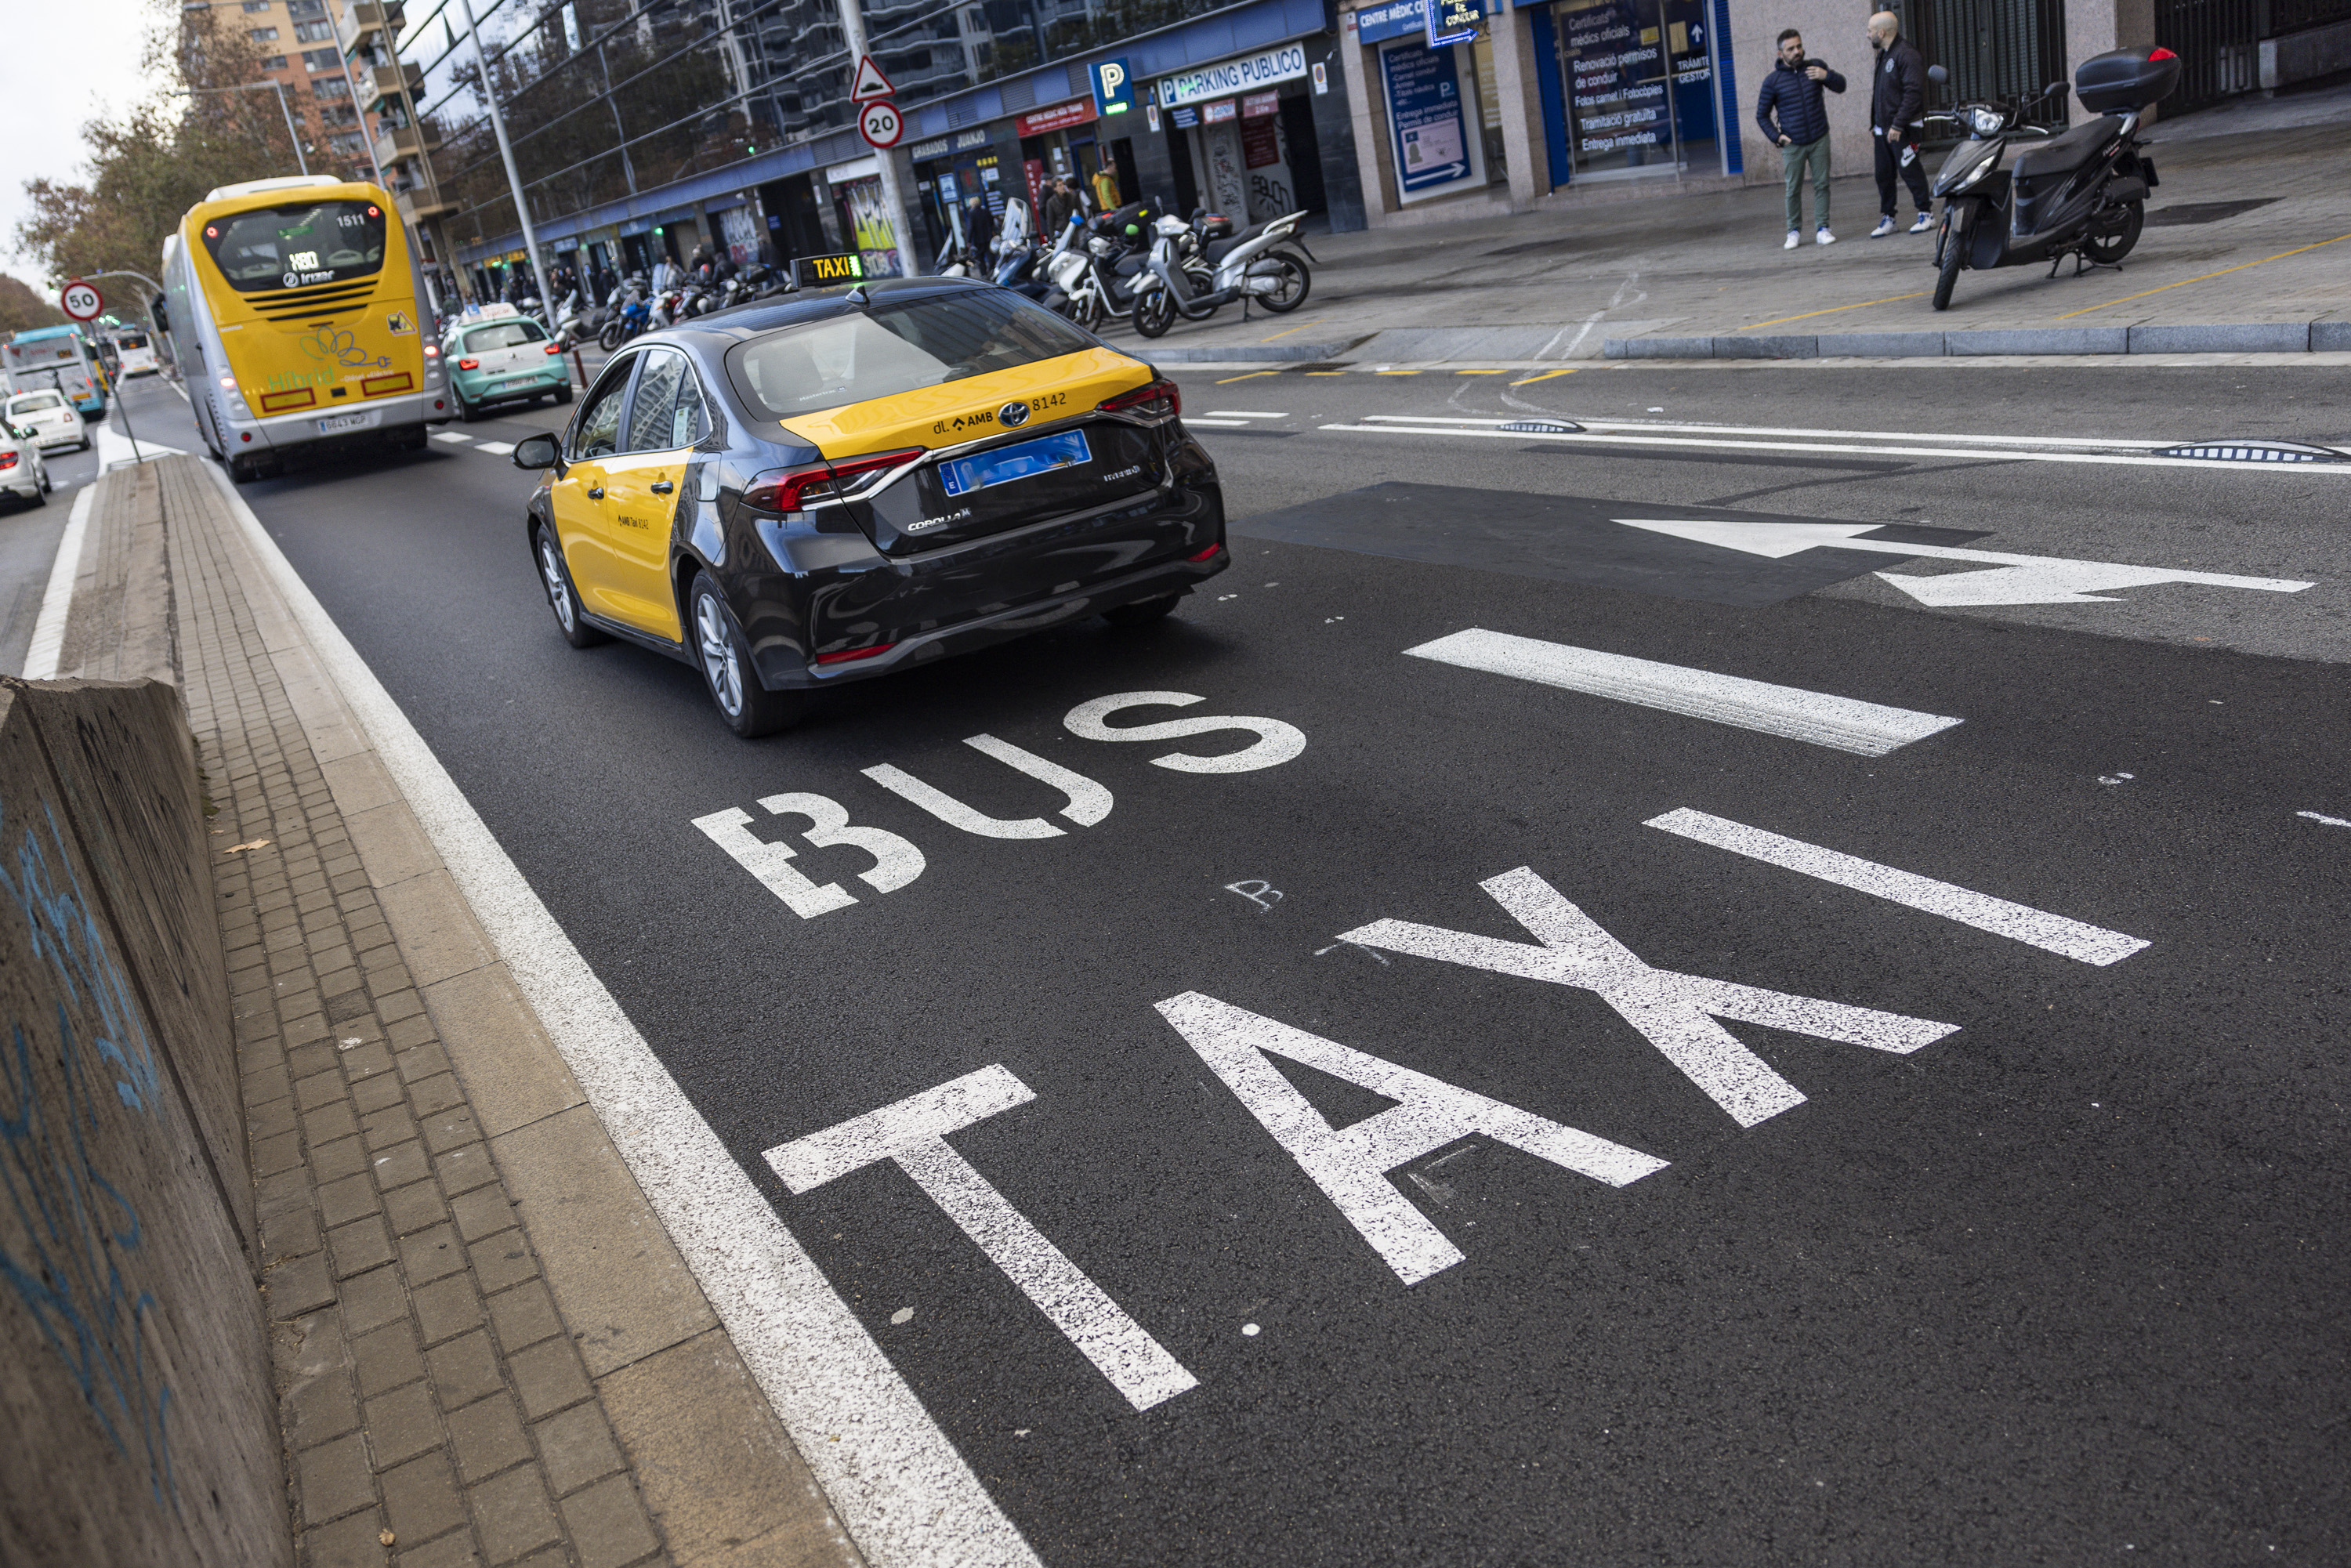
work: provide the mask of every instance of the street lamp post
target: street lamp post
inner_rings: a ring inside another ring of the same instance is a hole
[[[916,276],[914,246],[897,177],[893,149],[876,148],[875,152],[885,213],[893,225],[897,239],[903,275]],[[845,42],[850,56],[852,82],[859,64],[868,56],[869,47],[860,0],[838,0]]]
[[[523,238],[541,302],[541,308],[552,329],[553,302],[547,298],[550,287],[549,277],[543,266],[517,162],[477,30],[472,0],[461,0],[461,6],[480,72],[482,91],[502,157]]]
[[[193,88],[186,89],[191,95],[266,89],[274,89],[277,93],[301,174],[308,176],[309,172],[299,136],[291,115],[283,83],[273,80],[221,88]]]

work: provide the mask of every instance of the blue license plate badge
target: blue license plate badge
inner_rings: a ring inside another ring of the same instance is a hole
[[[960,497],[998,485],[1087,463],[1091,460],[1090,449],[1082,431],[1069,431],[941,464],[939,471],[947,495]]]

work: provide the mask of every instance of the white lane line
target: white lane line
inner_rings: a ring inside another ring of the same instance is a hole
[[[476,450],[494,455],[509,455],[515,449],[515,444],[492,441],[484,441],[476,444]]]
[[[405,716],[216,465],[205,466],[334,682],[351,707],[573,1073],[793,1440],[869,1563],[886,1568],[1042,1568],[1040,1560],[752,1181],[704,1121]]]
[[[1186,425],[1216,428],[1249,428],[1249,422],[1246,419],[1196,416],[1186,416],[1183,422]]]
[[[1865,756],[1879,756],[1959,724],[1963,720],[1701,670],[1474,628],[1405,650],[1407,655],[1509,676],[1782,737]]]
[[[1941,447],[1666,437],[1588,433],[1558,434],[1453,426],[1353,423],[1330,423],[1316,427],[1323,431],[1373,434],[1463,436],[1528,442],[1547,442],[1600,445],[1659,446],[1693,449],[1893,455],[2185,469],[2208,469],[2251,473],[2289,473],[2351,478],[2351,464],[2277,464],[2131,455],[2115,453],[2002,450],[1987,447]]]
[[[1287,412],[1220,410],[1204,411],[1213,417],[1247,420],[1251,419],[1280,419],[1290,417]]]
[[[767,1151],[764,1159],[796,1196],[879,1162],[895,1163],[1140,1412],[1196,1386],[1198,1381],[951,1145],[945,1135],[1035,1100],[1035,1094],[1002,1064],[992,1064],[932,1089]]]
[[[55,679],[96,492],[95,484],[84,486],[75,499],[55,556],[28,646],[23,677],[32,681]]]
[[[469,435],[452,431],[443,431],[433,434],[432,440],[447,444],[463,445],[472,444],[474,438]]]
[[[2095,966],[2109,966],[2151,945],[2147,941],[1684,807],[1648,821],[1645,825],[1928,913]]]
[[[2308,810],[2302,810],[2295,813],[2298,817],[2313,821],[2321,824],[2343,827],[2351,827],[2351,821]]]
[[[2080,438],[2047,436],[2020,437],[1970,434],[1855,431],[1799,427],[1765,427],[1589,418],[1579,415],[1560,415],[1590,429],[1620,430],[1635,433],[1821,438],[1876,441],[1906,441],[2035,447],[2074,447],[2098,450],[2123,449],[2158,449],[2181,444],[2178,440]],[[1510,421],[1491,417],[1371,414],[1360,416],[1363,423],[1390,424],[1450,424],[1497,427]]]

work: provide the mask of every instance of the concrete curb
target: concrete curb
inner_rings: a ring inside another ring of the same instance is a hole
[[[1602,357],[1610,361],[1722,359],[1904,358],[2112,354],[2224,354],[2351,351],[2351,321],[2304,322],[1837,333],[1810,335],[1729,335],[1604,340]]]
[[[218,497],[218,528],[259,634],[432,1026],[465,1094],[465,1114],[475,1124],[604,1415],[665,1542],[659,1560],[686,1568],[771,1554],[779,1561],[855,1568],[862,1560],[538,1016],[489,938],[363,724],[254,545],[261,527],[218,471],[197,458],[176,457],[192,488]]]
[[[1184,346],[1164,347],[1140,342],[1111,345],[1118,350],[1150,362],[1175,364],[1245,362],[1319,362],[1336,359],[1364,339],[1361,336],[1341,341],[1299,344],[1266,344],[1216,347]]]

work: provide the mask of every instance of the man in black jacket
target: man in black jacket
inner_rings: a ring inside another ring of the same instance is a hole
[[[1764,79],[1755,117],[1765,136],[1782,150],[1788,228],[1783,248],[1793,249],[1800,244],[1802,180],[1808,165],[1813,175],[1817,245],[1835,243],[1830,225],[1830,146],[1823,89],[1843,94],[1846,85],[1844,78],[1818,60],[1806,60],[1801,34],[1794,28],[1783,30],[1778,39],[1779,60]]]
[[[1896,174],[1907,187],[1919,214],[1908,232],[1915,235],[1932,229],[1929,188],[1919,159],[1918,141],[1923,126],[1926,67],[1919,50],[1899,35],[1899,19],[1890,11],[1873,15],[1866,25],[1871,44],[1878,57],[1873,78],[1872,116],[1876,177],[1881,199],[1881,221],[1869,237],[1885,237],[1896,233]]]

